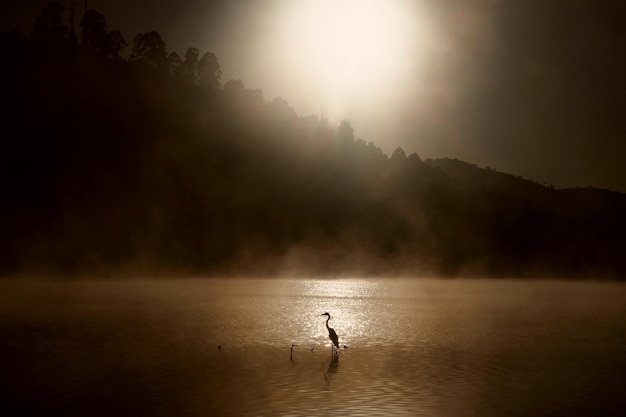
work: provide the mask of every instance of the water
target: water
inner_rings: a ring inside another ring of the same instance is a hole
[[[244,280],[180,280],[81,282],[0,281],[0,407],[5,415],[141,415],[238,416],[242,415],[441,416],[619,416],[626,412],[626,285],[617,283],[466,280]],[[334,359],[321,312],[331,312],[330,326],[338,332],[342,348]]]

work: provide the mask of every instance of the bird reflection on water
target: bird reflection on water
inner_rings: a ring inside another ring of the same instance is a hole
[[[326,371],[324,375],[324,378],[328,386],[330,384],[333,374],[337,373],[338,369],[339,359],[338,355],[333,355]]]

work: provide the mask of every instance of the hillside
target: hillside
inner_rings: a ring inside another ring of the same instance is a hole
[[[185,60],[167,59],[164,41],[154,32],[135,37],[131,58],[123,59],[110,47],[4,34],[0,38],[3,62],[0,76],[2,141],[0,226],[4,233],[0,246],[0,270],[4,275],[107,276],[190,274],[206,276],[259,275],[530,276],[547,276],[622,279],[625,275],[625,195],[601,190],[555,190],[522,179],[451,160],[422,160],[415,154],[407,156],[401,148],[388,157],[374,144],[355,137],[349,121],[336,124],[317,116],[299,116],[284,99],[265,100],[261,91],[248,88],[239,79],[222,82],[217,57],[193,48]]]
[[[518,177],[511,174],[501,173],[489,168],[480,168],[473,164],[455,159],[444,158],[442,159],[428,159],[424,162],[429,166],[441,169],[450,180],[461,183],[466,186],[474,186],[495,189],[507,190],[507,192],[519,198],[529,198],[536,199],[549,194],[549,188],[535,182]]]
[[[618,224],[621,217],[619,213],[626,209],[626,195],[618,192],[593,188],[556,189],[510,174],[498,172],[489,168],[480,168],[474,164],[454,159],[444,158],[442,159],[426,159],[425,164],[431,167],[440,169],[451,182],[462,188],[467,187],[477,189],[495,190],[515,198],[523,200],[537,209],[564,216],[579,218],[599,218],[607,216]]]

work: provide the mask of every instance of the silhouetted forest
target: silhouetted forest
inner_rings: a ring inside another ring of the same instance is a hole
[[[108,29],[104,15],[90,9],[79,19],[56,2],[49,2],[29,34],[0,33],[1,161],[1,211],[0,270],[4,275],[27,274],[70,276],[111,274],[152,276],[162,274],[243,275],[408,275],[624,278],[626,271],[626,195],[597,189],[557,189],[455,160],[422,160],[416,153],[407,156],[399,147],[388,157],[374,144],[355,137],[348,120],[336,125],[319,116],[300,116],[281,98],[266,100],[260,90],[247,88],[240,79],[223,82],[217,56],[190,47],[182,57],[170,51],[157,32],[140,33],[128,42],[119,31]]]

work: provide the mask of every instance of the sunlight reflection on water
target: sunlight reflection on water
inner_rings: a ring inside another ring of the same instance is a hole
[[[345,280],[204,280],[48,283],[0,283],[0,365],[10,383],[0,386],[0,400],[17,414],[112,415],[339,415],[510,416],[537,415],[618,416],[626,405],[620,390],[626,380],[626,360],[622,352],[626,342],[626,286],[614,283],[574,283],[529,281]],[[341,347],[338,358],[333,358],[323,315],[326,310],[333,316],[328,324],[338,332]]]

